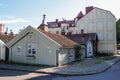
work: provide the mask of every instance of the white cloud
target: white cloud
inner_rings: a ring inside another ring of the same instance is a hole
[[[22,23],[31,22],[29,20],[22,18],[17,17],[10,15],[0,15],[0,20],[1,18],[0,23],[8,24],[7,23],[11,24],[9,23]]]
[[[1,20],[0,23],[5,23],[3,24],[12,23],[22,23],[29,22],[29,21],[22,18],[15,18],[17,19],[5,20]]]

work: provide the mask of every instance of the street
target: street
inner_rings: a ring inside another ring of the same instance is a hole
[[[54,75],[45,74],[37,73],[32,73],[26,72],[16,71],[4,70],[0,70],[0,80],[9,80],[7,79],[12,80],[120,80],[120,75],[119,77],[120,73],[120,62],[117,63],[111,67],[111,68],[106,71],[102,73],[93,75],[79,76],[68,76],[66,77]]]
[[[111,68],[104,72],[99,74],[91,75],[83,76],[79,76],[65,77],[59,77],[52,79],[55,80],[120,80],[120,62],[117,63],[111,67]]]
[[[35,79],[42,80],[52,80],[55,76],[50,75],[46,74],[34,73],[24,72],[20,71],[16,71],[4,70],[0,70],[0,80],[37,80]]]

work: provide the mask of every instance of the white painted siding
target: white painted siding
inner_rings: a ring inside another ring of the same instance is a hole
[[[70,62],[75,61],[75,53],[74,49],[70,49],[64,48],[65,49],[61,49],[59,55],[59,65],[65,64]]]
[[[56,50],[60,50],[59,49],[60,46],[56,44],[56,43],[52,41],[48,38],[42,34],[36,31],[32,30],[33,33],[31,37],[31,34],[29,34],[24,37],[12,46],[11,46],[9,50],[10,50],[10,55],[9,57],[10,61],[18,62],[23,63],[37,64],[50,65],[55,65],[55,67],[57,62],[56,61],[57,56],[56,58]],[[36,53],[32,55],[34,56],[36,57],[28,57],[27,45],[30,44],[32,44],[30,43],[36,44]],[[21,50],[20,53],[17,51],[18,46],[21,46]]]
[[[5,54],[6,50],[6,46],[5,43],[0,40],[0,60],[4,60],[5,62],[5,57],[6,55],[5,56],[6,52]]]
[[[76,28],[75,31],[76,29],[78,33],[81,29],[84,29],[84,32],[87,33],[92,33],[90,32],[95,33],[93,32],[97,33],[99,41],[98,47],[98,51],[107,51],[105,50],[110,51],[114,53],[118,52],[117,51],[116,44],[116,28],[115,24],[116,25],[115,21],[115,17],[111,14],[111,12],[97,8],[94,8],[94,9],[78,21],[75,28]],[[105,46],[108,45],[110,46]]]

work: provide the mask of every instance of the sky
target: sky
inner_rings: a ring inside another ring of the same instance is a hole
[[[78,14],[81,10],[84,14],[85,12],[85,7],[90,6],[92,6],[107,10],[111,12],[112,12],[113,16],[114,14],[117,20],[118,19],[120,18],[120,5],[119,0],[0,0],[0,23],[6,24],[5,25],[5,31],[8,26],[8,33],[11,30],[13,30],[14,33],[18,33],[20,29],[23,29],[29,25],[30,25],[36,28],[42,23],[43,15],[44,14],[46,14],[46,17],[45,22],[55,21],[55,19],[57,19],[62,20],[63,18],[67,20],[73,20]]]

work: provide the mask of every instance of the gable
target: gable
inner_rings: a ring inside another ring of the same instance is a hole
[[[18,35],[6,45],[9,47],[12,46],[15,44],[28,35],[32,34],[32,32],[36,33],[37,35],[35,36],[39,37],[39,35],[42,35],[51,41],[60,46],[62,46],[56,42],[48,37],[44,34],[43,33],[38,31],[39,30],[32,28],[34,27],[29,26],[28,27],[19,33],[19,35]]]
[[[5,44],[1,39],[0,41],[0,45],[5,45]]]
[[[29,26],[21,32],[19,32],[21,33],[17,36],[11,41],[7,44],[8,47],[12,46],[28,35],[31,35],[33,32],[36,33],[37,38],[38,37],[42,36],[44,38],[48,39],[48,40],[53,42],[55,44],[62,47],[73,47],[73,46],[78,44],[69,39],[61,35],[54,34],[46,32],[41,30],[40,32],[39,30],[32,28],[34,27]]]
[[[102,9],[95,7],[94,9],[96,13],[96,18],[100,18],[104,19],[108,18],[106,19],[114,19],[115,21],[115,17],[110,11]]]
[[[81,21],[85,21],[94,22],[94,18],[95,20],[100,19],[112,19],[113,21],[116,20],[115,16],[109,11],[95,7],[94,8],[94,9],[89,12],[80,19],[78,20],[77,24],[82,23],[84,23]]]

